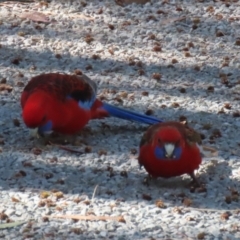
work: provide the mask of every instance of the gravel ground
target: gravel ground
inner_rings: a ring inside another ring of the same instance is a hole
[[[240,179],[240,134],[239,110],[240,72],[240,27],[239,23],[240,9],[238,2],[224,3],[228,1],[153,0],[144,5],[129,5],[123,8],[112,1],[78,1],[53,1],[48,4],[5,2],[0,4],[0,105],[0,144],[1,149],[0,158],[0,215],[1,223],[25,221],[22,225],[0,230],[0,238],[9,239],[171,239],[240,239],[240,218],[239,199]],[[190,178],[186,176],[165,180],[160,178],[147,185],[142,184],[147,174],[144,169],[139,170],[137,160],[138,145],[146,126],[114,119],[94,120],[80,134],[74,144],[65,147],[85,152],[81,154],[67,151],[55,145],[45,146],[41,140],[31,138],[22,121],[19,97],[24,86],[31,77],[44,72],[59,72],[72,73],[78,68],[99,84],[99,96],[111,103],[144,112],[148,111],[165,120],[177,120],[184,116],[188,119],[188,123],[204,135],[204,144],[216,148],[219,156],[205,159],[198,172],[198,177],[207,187],[194,190],[189,187]],[[117,222],[112,219],[105,221],[78,221],[70,219],[57,219],[52,216],[74,215],[123,216]],[[44,13],[51,20],[47,23],[36,22],[26,18],[26,14],[34,11]]]

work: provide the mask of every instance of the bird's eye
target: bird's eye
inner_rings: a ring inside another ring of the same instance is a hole
[[[180,144],[180,140],[178,140],[175,144],[175,146],[179,146]]]

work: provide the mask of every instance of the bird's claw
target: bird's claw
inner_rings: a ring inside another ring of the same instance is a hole
[[[153,176],[149,175],[148,176],[144,178],[143,183],[145,185],[149,186],[151,179],[152,181],[152,177]]]
[[[191,185],[194,187],[201,187],[201,185],[197,179],[194,173],[191,173],[189,174],[192,179]]]

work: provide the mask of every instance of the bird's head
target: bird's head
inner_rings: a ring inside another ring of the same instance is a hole
[[[46,132],[50,132],[52,127],[52,123],[49,119],[45,108],[41,107],[38,103],[31,102],[27,102],[24,107],[23,110],[22,114],[23,120],[27,127],[33,129],[33,132],[36,133],[43,134]]]
[[[31,104],[26,104],[23,109],[22,115],[24,122],[25,123],[27,127],[32,128],[37,128],[45,124],[46,124],[47,120],[47,116],[44,110],[44,109],[39,108],[37,105],[33,104],[29,103]]]
[[[178,160],[181,156],[184,143],[181,133],[176,129],[178,128],[170,127],[162,127],[155,135],[154,143],[155,149],[155,155],[157,159],[162,160]]]

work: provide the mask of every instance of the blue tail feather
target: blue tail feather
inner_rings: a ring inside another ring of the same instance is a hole
[[[150,116],[132,111],[121,108],[105,103],[103,103],[103,109],[107,111],[109,114],[111,116],[127,120],[130,120],[150,125],[162,122],[161,120],[155,117]]]

